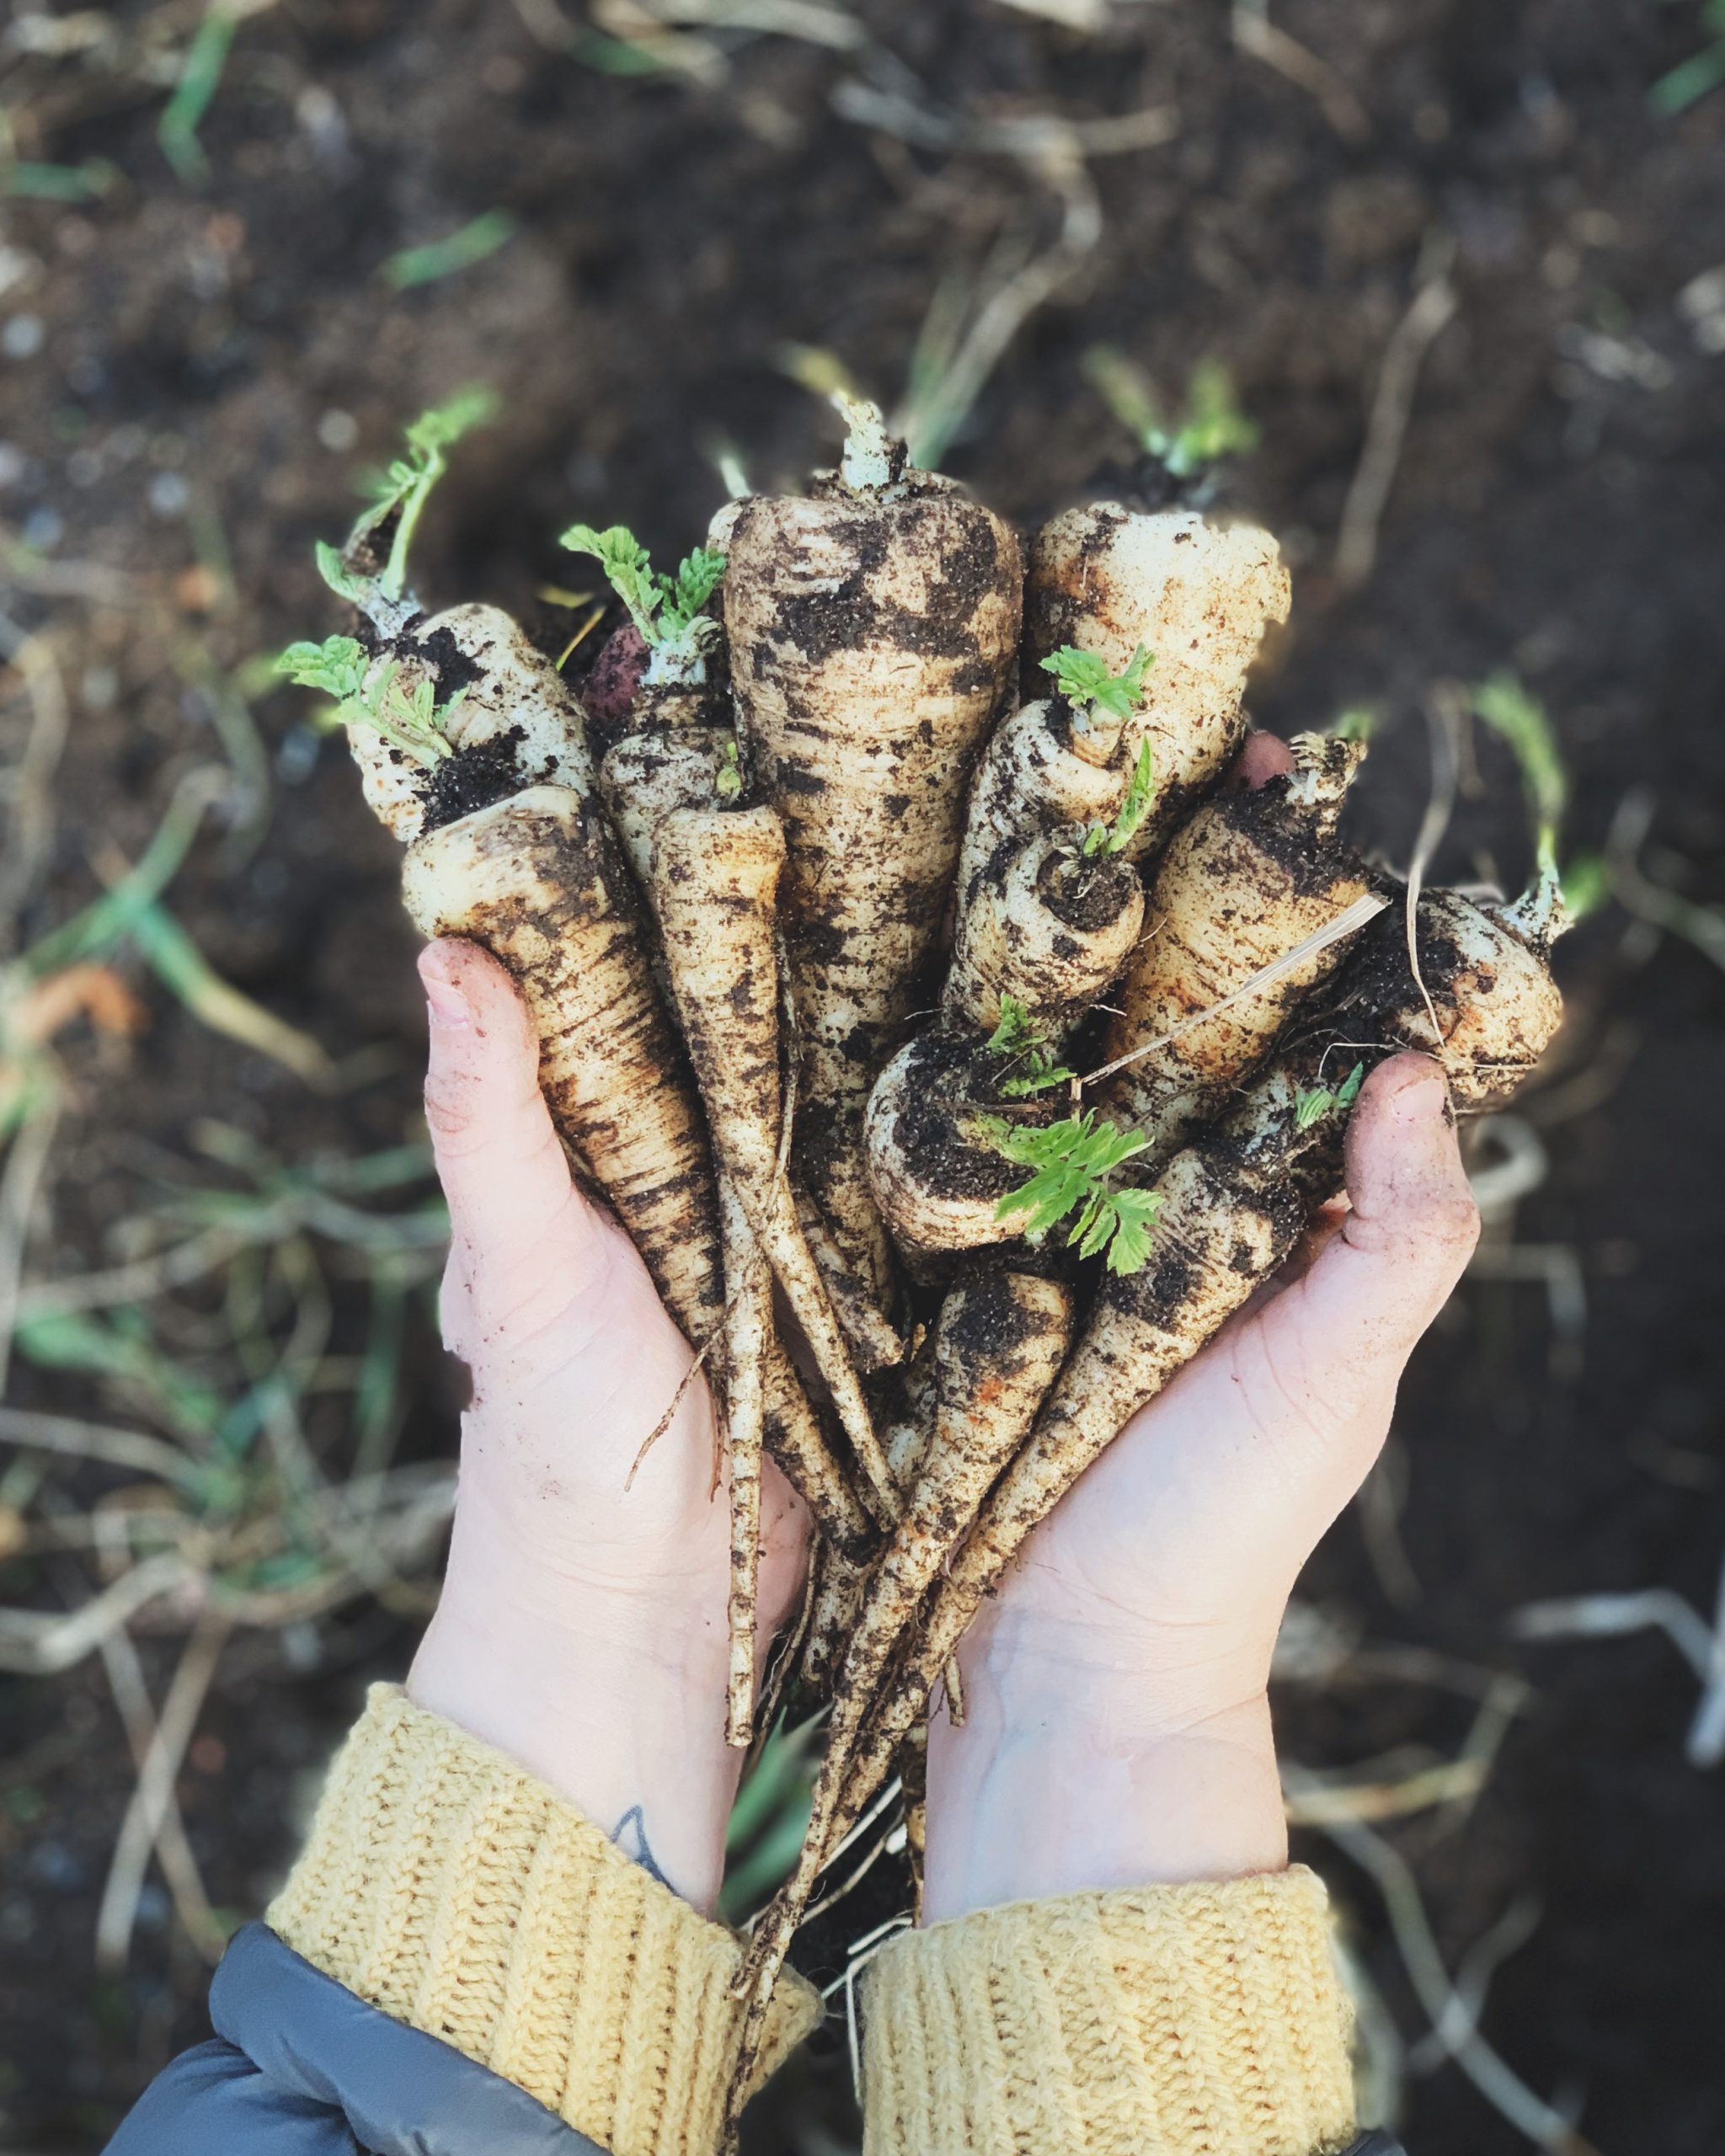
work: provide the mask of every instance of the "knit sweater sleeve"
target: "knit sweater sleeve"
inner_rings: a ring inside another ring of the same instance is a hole
[[[614,2156],[697,2156],[717,2145],[739,2008],[729,1994],[741,1951],[729,1930],[703,1918],[617,1849],[597,1827],[503,1754],[409,1702],[399,1688],[378,1684],[332,1767],[305,1849],[266,1920],[296,1954],[393,2019],[436,2037],[524,2089]],[[782,1985],[759,2074],[763,2080],[820,2015],[818,1997],[799,1978]]]
[[[865,2156],[965,2156],[999,2149],[1041,2156],[1331,2156],[1350,2143],[1355,2118],[1349,2053],[1351,2015],[1331,1956],[1324,1887],[1308,1869],[1230,1881],[1068,1897],[998,1908],[901,1935],[875,1957],[863,1979]]]

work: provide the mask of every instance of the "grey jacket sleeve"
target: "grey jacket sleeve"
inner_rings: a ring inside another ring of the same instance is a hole
[[[311,1966],[260,1923],[237,1933],[212,1980],[209,2009],[216,2038],[180,2056],[151,2084],[109,2142],[106,2156],[606,2156],[604,2152],[524,2091],[430,2036],[393,2020]]]

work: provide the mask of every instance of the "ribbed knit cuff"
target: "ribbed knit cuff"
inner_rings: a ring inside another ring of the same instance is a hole
[[[333,1766],[304,1850],[266,1920],[295,1951],[393,2018],[438,2037],[520,2086],[615,2156],[684,2156],[716,2146],[739,2009],[729,1994],[740,1951],[730,1931],[706,1919],[620,1852],[598,1828],[505,1755],[409,1702],[400,1688],[377,1684]],[[800,1978],[783,1980],[759,2076],[763,2079],[820,2017],[819,1997]]]
[[[1324,1888],[1312,1872],[1301,1867],[1235,1881],[1081,1895],[1010,1905],[902,1935],[876,1956],[863,1981],[865,2156],[987,2156],[1020,2149],[1049,2156],[1312,2156],[1343,2148],[1355,2128],[1349,2047],[1351,2015],[1331,1956]]]

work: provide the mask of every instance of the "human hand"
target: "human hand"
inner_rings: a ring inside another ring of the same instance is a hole
[[[1402,1054],[1375,1070],[1363,1087],[1348,1129],[1346,1182],[1352,1205],[1304,1271],[1243,1310],[1124,1431],[1037,1531],[961,1648],[967,1721],[956,1731],[942,1714],[931,1726],[924,1918],[932,1923],[1002,1902],[1068,1892],[1231,1876],[1284,1866],[1287,1844],[1265,1686],[1287,1595],[1308,1555],[1365,1477],[1383,1445],[1404,1363],[1465,1267],[1478,1230],[1440,1070],[1427,1058]]]
[[[705,1380],[695,1381],[627,1488],[635,1458],[688,1372],[692,1350],[667,1315],[625,1231],[576,1188],[538,1089],[537,1040],[507,974],[476,945],[448,938],[429,946],[419,962],[430,1015],[426,1115],[452,1225],[441,1304],[445,1344],[471,1372],[451,1547],[443,1594],[407,1681],[412,1700],[505,1751],[562,1794],[699,1909],[715,1907],[740,1755],[724,1742],[729,1519],[723,1484],[714,1492],[714,1417]],[[787,1612],[801,1575],[804,1526],[799,1505],[769,1462],[763,1475],[760,1609],[764,1637]]]

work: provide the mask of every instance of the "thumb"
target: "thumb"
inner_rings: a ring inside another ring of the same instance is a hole
[[[569,1288],[566,1259],[591,1247],[595,1224],[575,1187],[538,1086],[538,1042],[510,976],[485,951],[469,942],[441,938],[423,951],[418,965],[428,1005],[430,1051],[424,1102],[436,1166],[451,1215],[451,1266],[482,1303],[521,1306],[522,1282],[534,1278]]]
[[[1375,1069],[1361,1090],[1346,1136],[1346,1184],[1351,1208],[1338,1233],[1323,1251],[1303,1282],[1301,1317],[1316,1329],[1327,1361],[1359,1371],[1370,1369],[1392,1379],[1413,1347],[1445,1304],[1471,1255],[1478,1234],[1478,1213],[1461,1163],[1446,1082],[1438,1065],[1425,1055],[1401,1054]]]

